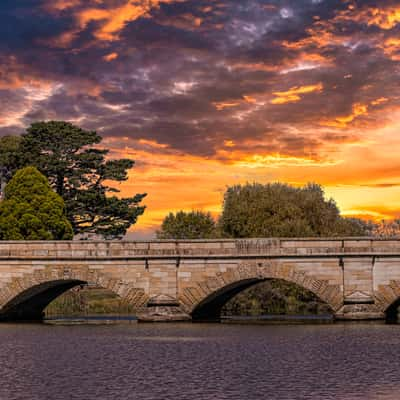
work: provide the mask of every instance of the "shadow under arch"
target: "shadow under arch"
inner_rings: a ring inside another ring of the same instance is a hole
[[[255,279],[247,279],[233,283],[215,291],[197,304],[191,314],[193,321],[219,321],[221,317],[221,311],[225,304],[239,293],[248,288],[258,283],[265,281],[265,279]]]
[[[387,308],[385,313],[386,321],[386,322],[391,323],[398,323],[399,321],[399,313],[400,301],[400,297],[398,300],[394,302]]]
[[[399,321],[398,310],[400,306],[400,280],[390,280],[389,284],[383,285],[379,285],[374,295],[375,299],[375,303],[377,310],[385,314],[386,321],[390,323],[394,323]]]
[[[217,290],[200,302],[191,313],[193,321],[202,322],[217,322],[221,320],[221,313],[224,306],[233,298],[238,294],[243,291],[262,282],[273,280],[265,278],[263,279],[246,279],[226,286]],[[333,315],[334,311],[330,305],[324,301],[328,306]],[[288,282],[297,287],[301,286]]]
[[[0,315],[0,320],[5,321],[36,321],[44,319],[44,309],[54,300],[68,290],[76,286],[87,284],[85,281],[73,280],[55,280],[36,285],[23,291],[15,297],[2,308]]]
[[[222,308],[225,304],[237,294],[246,289],[256,284],[267,280],[276,279],[291,283],[308,290],[329,306],[334,314],[343,306],[343,293],[340,285],[336,284],[332,284],[327,280],[317,278],[302,271],[298,271],[295,267],[267,261],[263,263],[259,262],[247,263],[240,264],[235,268],[230,269],[224,272],[218,272],[202,281],[198,282],[194,286],[187,287],[183,290],[180,296],[181,307],[192,316],[193,321],[219,321]]]
[[[42,269],[37,269],[30,273],[23,274],[23,276],[14,277],[10,282],[0,288],[0,321],[35,321],[42,320],[44,315],[44,310],[50,302],[73,287],[90,283],[109,290],[117,295],[123,300],[137,309],[144,307],[148,300],[148,298],[143,289],[136,287],[135,282],[116,279],[111,276],[107,273],[88,266],[78,266],[74,267],[62,266],[48,266]]]

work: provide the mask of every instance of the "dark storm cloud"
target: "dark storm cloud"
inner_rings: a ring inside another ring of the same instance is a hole
[[[398,34],[399,27],[383,28],[381,20],[372,25],[363,15],[369,7],[379,7],[383,3],[327,0],[275,1],[258,0],[216,1],[209,0],[165,1],[135,17],[122,7],[130,4],[141,6],[146,2],[122,0],[109,3],[60,0],[56,3],[22,0],[18,2],[3,1],[0,7],[0,100],[7,103],[0,115],[0,134],[39,119],[64,119],[76,121],[109,137],[127,137],[151,139],[183,152],[215,157],[228,139],[245,152],[278,152],[291,155],[316,154],[327,144],[356,139],[357,132],[340,132],[341,128],[377,126],[381,121],[377,120],[373,110],[399,104],[398,59],[388,40]],[[123,12],[126,19],[122,25],[114,16]],[[388,1],[384,6],[400,7],[400,1]]]

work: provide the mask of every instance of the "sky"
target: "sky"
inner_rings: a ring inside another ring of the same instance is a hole
[[[171,211],[199,209],[218,215],[226,186],[248,182],[285,182],[295,185],[316,182],[324,186],[327,196],[335,199],[343,215],[353,215],[380,220],[400,217],[400,0],[370,1],[342,0],[0,0],[0,135],[19,134],[32,122],[43,120],[66,120],[101,134],[113,158],[128,157],[136,161],[127,181],[118,186],[123,196],[146,192],[146,212],[132,228],[132,237],[151,237],[166,214]]]

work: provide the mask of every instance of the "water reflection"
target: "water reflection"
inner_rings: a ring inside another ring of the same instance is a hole
[[[273,399],[337,399],[352,400],[363,399],[398,400],[400,387],[399,371],[400,327],[396,325],[356,324],[298,325],[165,324],[133,324],[98,326],[85,325],[77,326],[22,325],[0,324],[0,399],[14,400],[119,399],[197,399]]]

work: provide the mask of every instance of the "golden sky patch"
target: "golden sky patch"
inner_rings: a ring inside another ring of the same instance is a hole
[[[301,95],[307,94],[315,92],[319,92],[323,90],[323,86],[322,83],[319,83],[315,85],[299,86],[291,87],[288,91],[274,92],[272,93],[276,97],[269,102],[276,105],[277,105],[300,101],[302,97]]]
[[[360,116],[365,115],[368,113],[368,105],[360,104],[361,103],[357,103],[353,105],[352,109],[352,113],[348,115],[340,116],[336,117],[334,120],[330,120],[322,121],[321,124],[322,125],[339,128],[346,128],[348,124],[352,123],[356,118]]]
[[[330,144],[326,144],[329,158],[321,158],[262,153],[243,152],[234,146],[230,147],[231,141],[227,140],[223,143],[227,148],[226,152],[218,154],[231,158],[221,160],[188,155],[172,150],[166,153],[163,148],[157,148],[157,143],[151,150],[140,149],[127,137],[125,147],[121,150],[116,149],[113,156],[122,157],[130,157],[140,162],[131,171],[129,181],[121,185],[123,195],[131,195],[138,192],[149,192],[144,202],[149,207],[132,229],[132,233],[146,231],[146,235],[151,235],[170,211],[201,209],[212,212],[216,216],[220,213],[223,195],[228,185],[257,181],[263,183],[279,181],[300,186],[310,181],[322,184],[325,188],[328,197],[333,197],[344,215],[375,219],[400,216],[400,162],[397,149],[400,145],[400,140],[395,134],[400,128],[395,114],[392,122],[384,128],[365,134],[362,140],[336,145],[334,154],[329,152]],[[113,148],[113,142],[105,143]],[[399,182],[398,186],[391,182]]]
[[[368,25],[376,25],[383,29],[389,30],[395,27],[400,21],[400,7],[390,7],[385,9],[379,8],[373,8],[368,11],[368,19],[367,21]]]

